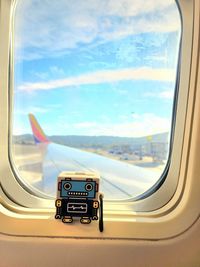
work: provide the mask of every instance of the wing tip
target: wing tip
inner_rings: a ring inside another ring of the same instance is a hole
[[[36,144],[43,143],[50,143],[50,142],[46,136],[40,125],[37,120],[33,114],[29,113],[28,115],[32,130],[33,136],[34,136],[34,140]]]

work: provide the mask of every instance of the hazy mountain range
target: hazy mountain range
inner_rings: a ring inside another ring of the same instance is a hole
[[[74,147],[83,147],[87,148],[91,147],[96,148],[109,147],[125,145],[129,146],[134,145],[141,145],[149,142],[158,143],[168,143],[169,133],[165,132],[166,133],[162,133],[149,136],[131,138],[133,137],[127,137],[105,136],[86,136],[68,135],[64,136],[58,135],[48,136],[48,139],[53,142],[64,145]],[[18,144],[34,144],[33,134],[25,134],[23,135],[19,135],[13,136],[13,143]]]

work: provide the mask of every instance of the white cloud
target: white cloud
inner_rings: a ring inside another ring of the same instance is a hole
[[[144,33],[165,33],[172,32],[176,31],[180,29],[180,25],[178,21],[177,17],[174,11],[169,13],[167,11],[165,15],[164,13],[160,16],[152,16],[151,19],[150,19],[145,16],[144,16],[133,18],[129,21],[123,21],[118,25],[113,26],[112,30],[108,31],[102,32],[102,36],[104,40],[109,41],[116,39],[123,38],[127,36]]]
[[[136,120],[140,119],[141,116],[140,115],[136,113],[132,113],[131,116],[133,119],[138,119]]]
[[[51,90],[64,87],[81,85],[90,84],[97,84],[115,82],[130,80],[144,80],[167,81],[174,81],[175,77],[175,71],[172,69],[156,69],[144,67],[143,68],[139,68],[115,70],[99,71],[85,74],[78,76],[69,77],[65,79],[51,80],[51,81],[35,83],[25,83],[19,86],[18,89],[24,91],[31,92],[29,91],[46,90]]]
[[[148,113],[143,114],[135,114],[134,118],[132,122],[128,121],[117,123],[104,123],[104,124],[96,122],[87,122],[71,124],[70,134],[77,134],[77,130],[80,135],[86,135],[97,136],[101,135],[108,136],[134,137],[138,137],[156,134],[159,133],[166,132],[170,131],[171,126],[171,122],[169,118],[165,118],[154,114]]]
[[[79,129],[85,129],[86,128],[87,129],[91,127],[96,127],[97,124],[94,122],[80,122],[82,123],[77,123],[73,124],[73,127]]]
[[[15,135],[19,135],[24,134],[30,132],[30,127],[24,125],[23,122],[17,121],[16,122],[14,121],[13,129],[12,130],[12,134]]]
[[[65,76],[65,73],[63,69],[62,68],[55,65],[53,66],[49,66],[51,67],[47,68],[45,72],[31,71],[30,70],[30,75],[34,76],[33,77],[43,81],[53,77],[61,78],[61,77]]]
[[[18,109],[17,108],[14,112],[19,115],[28,115],[30,113],[37,114],[41,114],[49,112],[49,109],[48,108],[38,107],[29,106],[28,108]]]
[[[166,91],[164,91],[160,93],[160,98],[165,99],[173,99],[174,97],[174,91],[170,90]]]
[[[145,113],[143,114],[134,114],[132,121],[127,121],[126,117],[121,116],[119,123],[113,123],[109,121],[102,123],[94,121],[86,121],[77,123],[66,123],[66,117],[61,118],[52,124],[42,124],[42,127],[49,136],[55,134],[55,130],[61,134],[66,135],[75,135],[100,136],[110,136],[133,137],[140,137],[165,132],[169,132],[171,128],[171,122],[170,118],[161,117],[161,116],[150,113]],[[26,133],[31,132],[31,129],[29,123],[24,124],[24,121],[18,120],[14,120],[14,125],[13,130],[14,134],[22,134]]]
[[[63,69],[57,66],[51,66],[50,69],[50,73],[57,76],[63,76],[65,73]]]
[[[174,97],[174,91],[170,89],[168,90],[157,92],[158,91],[154,92],[148,92],[144,94],[144,97],[161,98],[160,99],[172,100]]]
[[[19,2],[17,6],[15,26],[16,32],[15,39],[16,47],[24,47],[28,50],[21,50],[21,54],[16,54],[18,57],[30,60],[31,59],[41,58],[46,55],[50,56],[61,55],[71,49],[75,48],[80,44],[89,44],[98,38],[99,42],[106,42],[113,39],[120,38],[130,35],[147,32],[163,32],[174,31],[178,29],[180,25],[180,19],[178,15],[178,9],[169,8],[176,2],[171,0],[166,1],[154,0],[135,0],[134,2],[131,0],[89,0],[85,1],[79,0],[73,2],[64,0],[55,1],[47,0],[28,0]]]
[[[106,9],[107,14],[117,16],[115,15],[122,16],[138,16],[138,15],[157,11],[162,10],[163,10],[175,2],[172,0],[165,1],[155,0],[151,1],[147,1],[135,0],[133,3],[133,0],[123,0],[117,1],[109,0],[107,6],[107,11]]]

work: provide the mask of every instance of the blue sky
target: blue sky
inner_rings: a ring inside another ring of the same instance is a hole
[[[135,0],[100,0],[74,1],[62,0],[58,1],[21,0],[18,4],[15,16],[15,50],[14,121],[13,130],[14,134],[30,133],[30,128],[27,115],[30,111],[36,116],[48,134],[78,135],[106,135],[129,136],[141,136],[163,132],[170,130],[174,90],[175,86],[179,44],[181,28],[178,9],[174,1],[165,1],[153,0],[149,1]]]

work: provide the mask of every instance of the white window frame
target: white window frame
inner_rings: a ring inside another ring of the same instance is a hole
[[[181,50],[179,66],[180,77],[177,103],[176,120],[173,136],[173,143],[171,153],[171,161],[165,181],[160,188],[147,197],[133,201],[105,202],[105,231],[102,235],[98,232],[96,223],[91,223],[86,232],[84,226],[58,224],[58,220],[54,220],[55,207],[54,206],[54,200],[42,198],[30,193],[26,185],[22,185],[16,177],[15,171],[11,165],[10,157],[9,153],[11,144],[11,140],[9,139],[12,122],[12,104],[13,80],[12,35],[12,16],[16,4],[16,0],[0,0],[0,113],[0,179],[1,185],[0,189],[1,211],[0,218],[2,225],[3,232],[15,235],[23,235],[67,237],[97,238],[101,237],[110,238],[159,239],[169,238],[182,232],[197,219],[199,211],[192,209],[192,205],[200,193],[200,186],[195,175],[193,165],[198,164],[190,153],[192,145],[195,146],[195,142],[198,137],[195,131],[199,126],[196,117],[199,116],[200,98],[200,93],[197,87],[197,79],[196,68],[198,63],[199,43],[199,27],[200,5],[199,0],[179,0],[178,2],[182,15],[182,33]],[[13,223],[20,219],[20,227],[13,227]],[[186,184],[190,184],[191,192],[186,192]],[[188,219],[181,223],[183,217],[188,215]],[[194,107],[194,102],[197,107],[197,112]],[[32,224],[28,223],[31,219]]]

